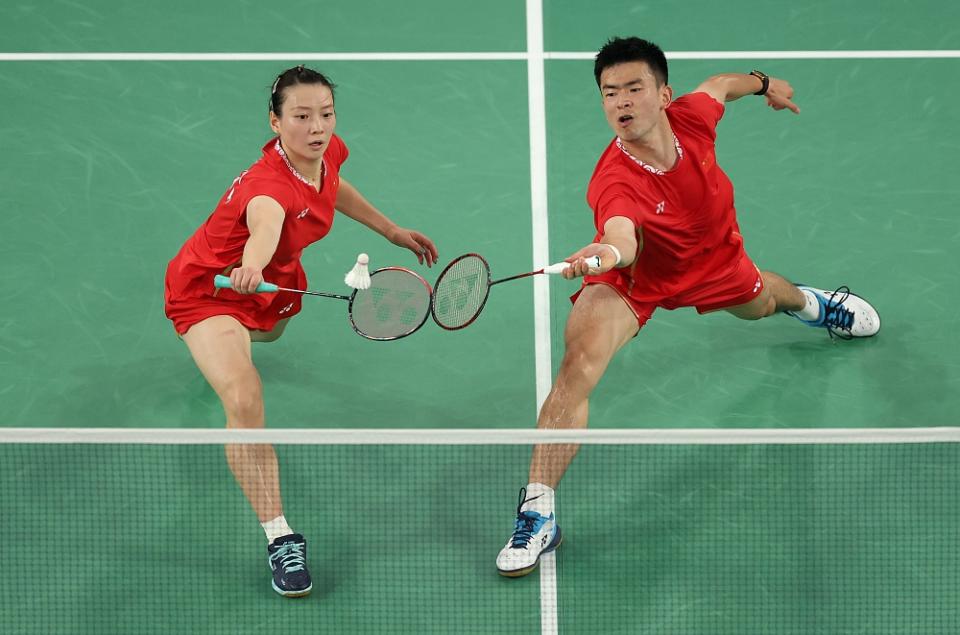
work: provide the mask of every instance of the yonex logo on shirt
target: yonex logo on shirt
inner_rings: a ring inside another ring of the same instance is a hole
[[[231,202],[233,196],[236,188],[241,182],[243,178],[249,170],[245,170],[237,177],[233,180],[232,184],[225,201],[227,203]]]
[[[662,214],[664,210],[665,205],[665,201],[662,201],[657,204],[655,211],[656,214]]]
[[[290,303],[281,309],[279,312],[281,315],[288,312],[293,308],[294,304]]]
[[[309,212],[310,211],[309,207],[303,210],[298,214],[297,219],[301,219],[305,217]]]

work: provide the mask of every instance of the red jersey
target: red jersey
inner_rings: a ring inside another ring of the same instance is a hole
[[[613,140],[600,158],[588,187],[587,200],[594,212],[598,241],[602,235],[604,223],[611,217],[624,216],[642,229],[643,243],[641,252],[633,265],[598,276],[587,276],[584,283],[603,282],[613,285],[635,301],[659,303],[664,299],[678,296],[737,265],[743,247],[734,210],[732,182],[716,163],[715,150],[716,126],[724,112],[724,106],[705,93],[692,93],[679,98],[669,105],[666,111],[679,158],[676,165],[669,171],[659,170],[630,155],[618,138]]]
[[[241,263],[244,247],[250,235],[246,220],[247,205],[255,196],[267,195],[283,207],[285,216],[277,248],[270,262],[263,270],[264,279],[283,287],[306,288],[306,277],[300,262],[301,253],[306,246],[323,238],[331,229],[339,182],[339,169],[350,153],[342,140],[334,134],[323,158],[323,180],[319,192],[296,171],[281,148],[278,137],[271,140],[262,147],[262,157],[234,180],[209,217],[186,242],[168,265],[165,283],[166,312],[181,335],[193,324],[213,315],[225,314],[234,316],[250,329],[271,330],[278,319],[294,315],[300,308],[300,295],[286,293],[241,295],[230,289],[216,290],[213,284],[215,275],[226,273]]]

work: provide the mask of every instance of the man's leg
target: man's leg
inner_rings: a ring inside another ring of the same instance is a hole
[[[264,428],[264,412],[261,380],[252,360],[250,331],[231,316],[213,316],[191,327],[183,337],[198,367],[223,403],[228,428]],[[277,549],[294,552],[275,568],[274,587],[278,593],[290,596],[306,595],[310,590],[309,574],[305,567],[305,540],[290,529],[283,515],[280,491],[278,462],[273,446],[264,444],[226,444],[225,450],[228,463],[238,483],[254,510],[267,536],[271,557]]]
[[[724,309],[741,319],[756,320],[784,311],[810,326],[824,328],[831,334],[845,339],[874,336],[880,329],[880,317],[876,310],[864,299],[852,293],[845,286],[833,291],[795,285],[773,272],[763,271],[762,275],[764,282],[764,287],[759,296],[748,303]]]
[[[725,309],[740,319],[755,320],[786,311],[802,311],[807,303],[806,297],[800,289],[778,274],[764,270],[761,274],[763,279],[764,287],[759,295],[748,303]]]
[[[569,316],[565,331],[565,351],[556,380],[540,411],[537,424],[538,429],[583,428],[587,426],[589,396],[601,378],[614,354],[638,332],[637,317],[612,288],[604,284],[594,284],[586,287],[578,298]],[[555,489],[578,450],[579,444],[546,444],[535,446],[529,472],[530,483],[542,483]]]
[[[589,395],[597,384],[614,354],[638,332],[637,317],[612,288],[602,283],[587,286],[578,298],[568,319],[565,332],[565,352],[558,375],[538,417],[538,429],[585,428],[587,424]],[[541,554],[556,548],[560,543],[561,535],[553,514],[553,493],[579,448],[579,444],[545,444],[535,446],[530,467],[528,485],[521,490],[514,532],[497,558],[497,568],[502,575],[513,577],[525,575],[536,568]]]

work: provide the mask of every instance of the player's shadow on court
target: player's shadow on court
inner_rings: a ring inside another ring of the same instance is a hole
[[[57,413],[52,418],[54,422],[72,427],[222,427],[224,422],[222,409],[218,399],[184,351],[176,351],[176,354],[143,358],[120,364],[105,363],[80,365],[70,369],[70,376],[64,383],[69,386],[49,403]]]
[[[944,375],[922,350],[909,346],[912,328],[898,325],[896,329],[866,340],[832,341],[827,337],[767,344],[769,367],[776,370],[746,390],[719,415],[720,422],[743,418],[762,427],[901,427],[947,425],[954,419],[948,409],[955,400]]]

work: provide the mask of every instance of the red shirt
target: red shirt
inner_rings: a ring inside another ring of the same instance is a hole
[[[198,303],[209,304],[207,300],[228,303],[232,312],[255,314],[269,307],[277,298],[277,294],[238,294],[229,289],[215,290],[213,284],[215,275],[224,273],[241,262],[244,248],[250,234],[246,221],[247,206],[252,198],[261,195],[269,196],[284,208],[285,218],[275,254],[263,271],[264,279],[284,287],[305,288],[306,280],[300,260],[302,251],[306,246],[323,238],[331,229],[339,182],[339,169],[350,153],[342,140],[334,134],[323,159],[324,173],[320,192],[298,174],[286,157],[276,137],[263,146],[261,158],[234,180],[209,217],[186,242],[168,266],[166,280],[167,313],[171,315],[171,304],[181,307],[185,304]]]
[[[679,157],[677,164],[665,173],[630,156],[617,137],[612,141],[599,160],[588,187],[587,200],[594,212],[598,240],[602,236],[604,223],[611,217],[622,216],[632,220],[636,227],[642,227],[643,245],[640,255],[630,268],[615,270],[614,275],[588,276],[585,280],[612,282],[636,301],[653,302],[673,296],[695,286],[707,276],[716,275],[719,269],[735,266],[742,244],[734,210],[732,182],[716,163],[715,150],[716,126],[724,112],[724,106],[705,93],[693,93],[677,98],[666,110]]]

